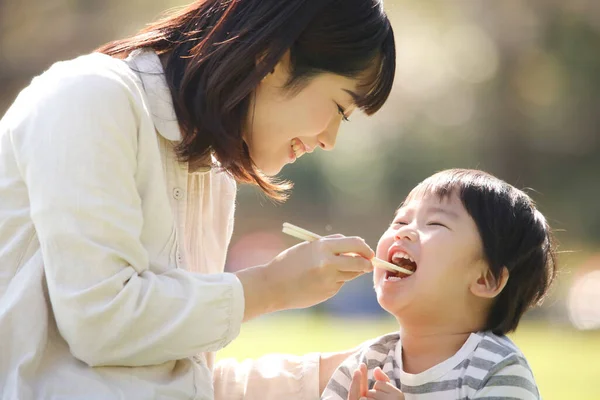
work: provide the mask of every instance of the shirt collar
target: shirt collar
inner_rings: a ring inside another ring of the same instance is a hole
[[[156,130],[166,139],[172,141],[182,141],[182,135],[175,112],[172,99],[171,92],[166,81],[164,70],[159,57],[152,49],[140,49],[132,52],[126,60],[129,66],[140,78],[147,97],[149,102],[149,107]]]

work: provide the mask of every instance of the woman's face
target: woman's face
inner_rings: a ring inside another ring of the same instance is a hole
[[[355,107],[353,97],[349,92],[356,93],[359,80],[327,73],[320,74],[310,79],[309,83],[298,92],[289,91],[283,87],[289,79],[289,54],[279,62],[273,71],[258,86],[249,109],[246,133],[243,138],[249,149],[252,160],[263,173],[270,176],[276,175],[286,164],[294,162],[297,158],[318,148],[330,151],[334,148],[338,131],[342,121],[350,116]]]

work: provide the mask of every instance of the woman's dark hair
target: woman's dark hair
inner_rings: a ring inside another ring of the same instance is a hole
[[[500,279],[503,267],[508,268],[509,276],[507,284],[495,300],[484,328],[496,334],[501,335],[515,330],[522,316],[527,309],[542,302],[556,275],[556,251],[551,230],[543,215],[537,210],[532,200],[528,195],[505,182],[485,172],[476,170],[454,169],[437,173],[419,184],[409,195],[407,200],[429,193],[437,195],[442,199],[457,194],[466,210],[477,226],[482,241],[485,258],[496,281]]]
[[[368,116],[380,109],[389,96],[395,75],[395,48],[393,32],[380,0],[198,0],[187,7],[149,26],[134,36],[102,46],[97,51],[114,56],[122,56],[141,48],[151,48],[167,57],[165,72],[184,139],[177,148],[180,158],[192,165],[207,158],[210,152],[214,151],[223,168],[240,182],[256,184],[269,196],[282,201],[290,184],[276,181],[263,175],[254,165],[242,137],[251,103],[251,95],[260,82],[289,50],[291,58],[291,78],[287,85],[289,90],[300,90],[312,76],[325,72],[360,79],[362,91],[354,101]]]

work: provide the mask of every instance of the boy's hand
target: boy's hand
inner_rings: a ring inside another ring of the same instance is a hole
[[[349,391],[348,400],[362,400],[366,398],[367,393],[368,389],[367,374],[367,368],[365,363],[361,363],[358,369],[356,369],[353,375],[352,380]]]
[[[372,390],[367,391],[366,396],[367,399],[384,400],[404,400],[405,398],[402,392],[392,384],[388,376],[378,367],[374,371],[374,377],[376,382]]]
[[[367,399],[384,400],[404,400],[405,398],[401,391],[391,384],[389,377],[378,367],[374,371],[374,377],[376,382],[372,390],[367,390],[368,385],[367,380],[367,367],[363,362],[354,373],[349,391],[348,400],[363,400]]]

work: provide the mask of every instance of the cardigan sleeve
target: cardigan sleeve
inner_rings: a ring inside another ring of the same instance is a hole
[[[217,351],[238,335],[244,312],[243,286],[234,274],[202,275],[174,268],[158,275],[149,270],[149,256],[140,239],[144,223],[141,197],[136,184],[138,117],[141,106],[137,100],[134,85],[116,74],[94,70],[83,72],[58,66],[36,79],[14,104],[8,129],[20,172],[27,188],[30,204],[30,212],[42,250],[49,297],[58,328],[74,356],[91,366],[133,366],[154,365],[187,357],[200,352]]]
[[[233,359],[222,360],[215,367],[214,376],[215,400],[267,400],[286,399],[309,400],[319,399],[319,353],[312,353],[304,356],[296,356],[280,354],[271,354],[255,360],[250,359],[239,362]]]

